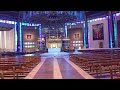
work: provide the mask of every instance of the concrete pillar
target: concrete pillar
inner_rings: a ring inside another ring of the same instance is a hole
[[[108,17],[109,15],[108,19],[108,23],[109,37],[109,44],[110,42],[109,46],[110,48],[114,48],[118,46],[117,45],[115,33],[116,29],[116,25],[114,25],[115,23],[115,17],[113,15],[112,11],[109,11]]]
[[[22,35],[23,35],[21,31],[22,31],[22,28],[20,26],[20,12],[19,14],[16,26],[17,36],[17,52],[22,52]]]
[[[87,16],[85,11],[81,12],[83,13],[79,13],[82,14],[82,18],[84,18],[82,20],[84,21],[82,26],[83,28],[83,42],[84,48],[88,48],[89,47],[88,38],[88,27]]]
[[[42,29],[40,24],[39,28],[39,32],[40,44],[40,50],[42,50]]]

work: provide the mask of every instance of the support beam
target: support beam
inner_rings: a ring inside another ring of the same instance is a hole
[[[88,40],[88,25],[87,18],[85,10],[82,14],[83,20],[84,21],[83,24],[83,36],[84,48],[88,48],[89,47]]]
[[[65,37],[67,40],[68,36],[67,26],[65,22]],[[66,48],[68,48],[68,43],[69,42],[65,41],[66,45]]]
[[[22,35],[23,35],[22,30],[22,25],[20,21],[20,12],[19,15],[18,20],[16,25],[17,37],[17,52],[22,52],[22,49],[23,45],[22,44],[23,40]]]
[[[17,52],[17,42],[18,38],[17,33],[17,28],[16,27],[17,23],[15,23],[14,30],[15,34],[14,32],[15,39],[15,43],[14,41],[15,45],[15,52]]]
[[[113,15],[113,20],[114,32],[114,41],[115,45],[114,43],[116,49],[118,47],[117,40],[117,24],[116,15]]]
[[[42,50],[42,29],[40,24],[39,28],[39,32],[40,44],[40,50]]]
[[[109,37],[109,44],[110,42],[109,47],[112,48],[116,48],[117,46],[117,38],[116,31],[117,33],[116,28],[116,17],[114,16],[113,15],[112,11],[109,11],[108,23]]]
[[[86,48],[90,47],[89,46],[88,39],[88,25],[86,12],[85,10],[84,12],[85,24],[85,34],[86,44]]]
[[[18,21],[16,25],[16,29],[18,38],[17,39],[17,52],[20,52],[20,22]]]

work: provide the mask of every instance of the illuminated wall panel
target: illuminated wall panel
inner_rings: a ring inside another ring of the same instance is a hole
[[[14,49],[14,29],[9,30],[11,31],[0,31],[0,47],[1,51],[12,51],[13,53]]]
[[[14,32],[15,40],[15,51],[17,51],[17,36],[16,25],[18,23],[15,23],[14,31],[15,33]]]
[[[20,52],[22,52],[22,24],[20,22]]]
[[[117,24],[115,15],[114,14],[113,19],[114,31],[114,38],[115,44],[115,48],[117,48]]]

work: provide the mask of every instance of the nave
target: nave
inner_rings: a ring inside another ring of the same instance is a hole
[[[47,57],[41,57],[41,62],[25,77],[25,79],[93,79],[93,77],[91,76],[76,65],[73,62],[69,61],[69,56],[49,56]]]
[[[0,59],[0,75],[1,79],[119,79],[120,77],[120,55],[119,50],[115,49],[117,50],[107,49],[109,50],[86,50],[83,52],[78,52],[68,53],[64,52],[50,53],[45,53],[41,54],[39,53],[33,54],[29,54],[18,56],[1,56]]]
[[[69,54],[66,53],[66,55],[60,54],[61,53],[54,55],[49,55],[49,52],[48,54],[37,56],[33,55],[35,56],[29,55],[23,56],[9,57],[5,57],[1,58],[1,79],[92,79],[94,78],[79,67],[69,60]],[[2,61],[4,58],[4,62],[6,61],[6,63],[4,63]],[[11,68],[15,68],[15,70],[13,69]],[[2,65],[3,64],[3,67]]]

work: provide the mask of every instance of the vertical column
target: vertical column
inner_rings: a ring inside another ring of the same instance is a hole
[[[67,39],[67,25],[65,23],[65,36]]]
[[[16,25],[17,37],[17,52],[22,52],[22,46],[23,48],[22,42],[23,42],[22,38],[23,40],[22,35],[23,35],[22,30],[22,25],[20,21],[20,14],[19,12],[18,20]]]
[[[4,31],[4,35],[5,47],[5,51],[7,49],[6,44],[6,31]]]
[[[17,29],[16,27],[17,31],[16,29],[17,33],[17,52],[22,52],[22,45],[23,47],[22,43],[23,42],[22,38],[23,40],[22,35],[23,35],[22,30],[22,26],[20,22],[18,20],[17,25]]]
[[[6,31],[7,38],[6,36],[7,42],[6,41],[7,47],[7,48],[10,52],[11,51],[13,50],[14,49],[10,47],[12,46],[11,41],[13,44],[15,43],[10,40],[10,31],[13,31],[11,30],[9,31]],[[13,39],[14,39],[14,35],[11,35]],[[8,45],[9,44],[11,45]]]
[[[114,31],[117,31],[115,29],[117,28],[114,28],[114,18],[112,12],[113,11],[109,11],[108,21],[108,25],[109,35],[109,44],[110,42],[109,47],[112,48],[116,47],[115,44],[115,35],[116,35]]]
[[[85,49],[86,47],[86,35],[85,31],[86,33],[85,28],[85,23],[83,22],[82,30],[83,32],[83,45]]]
[[[17,27],[16,29],[17,23],[15,21],[14,31],[15,41],[14,39],[15,42],[14,43],[15,47],[14,45],[15,49],[15,53],[17,50],[17,37],[18,39],[17,34]]]
[[[39,27],[39,32],[40,44],[40,50],[42,50],[42,33],[41,24]]]
[[[4,51],[5,47],[5,42],[4,35],[4,31],[2,31],[2,48]]]
[[[109,48],[112,48],[113,47],[112,42],[112,32],[111,23],[112,25],[111,20],[111,11],[109,11],[108,18],[108,26],[109,38]]]
[[[17,52],[20,52],[20,22],[17,22],[16,26],[17,36],[18,36],[17,41]]]
[[[84,41],[83,39],[84,47],[84,48],[88,48],[89,47],[88,40],[88,25],[86,12],[84,12],[86,11],[82,12],[83,22],[83,37]]]
[[[88,22],[86,12],[84,10],[84,16],[85,14],[84,18],[85,16],[85,34],[86,44],[86,48],[90,47],[89,46],[88,39]]]
[[[46,41],[47,37],[46,32],[45,34],[45,49],[47,49],[47,39]]]
[[[116,14],[113,15],[113,20],[114,32],[114,41],[115,45],[114,43],[116,49],[118,47],[117,40],[117,25]]]
[[[23,50],[23,36],[22,25],[20,21],[20,52],[24,51]]]
[[[1,35],[2,31],[0,31],[0,50],[1,50],[2,46],[2,39]],[[1,52],[1,51],[0,51],[0,52]]]
[[[66,23],[65,25],[65,38],[67,39],[68,36],[67,27]],[[67,40],[65,42],[66,42],[66,48],[68,48],[68,44]]]

